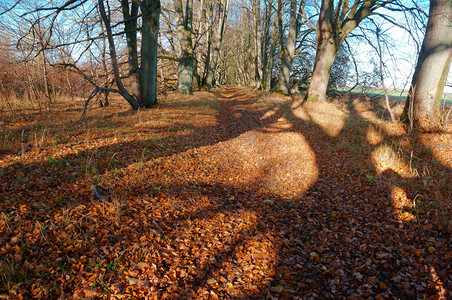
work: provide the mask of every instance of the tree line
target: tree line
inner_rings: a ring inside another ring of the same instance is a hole
[[[389,25],[404,30],[418,46],[418,56],[409,88],[409,92],[401,120],[423,128],[436,127],[441,120],[440,104],[450,67],[452,55],[452,4],[446,0],[415,1],[405,0],[363,0],[359,1],[337,0],[184,0],[58,0],[45,2],[29,0],[6,0],[0,7],[1,29],[9,33],[0,42],[6,50],[12,44],[19,51],[15,59],[25,63],[27,70],[21,72],[30,84],[34,73],[41,73],[40,89],[45,98],[51,99],[51,85],[48,80],[50,68],[55,74],[53,81],[63,86],[81,85],[81,80],[85,82],[84,91],[90,86],[85,107],[95,98],[103,105],[108,104],[108,95],[113,92],[121,95],[133,109],[152,106],[157,103],[157,94],[169,88],[177,89],[181,94],[192,94],[194,90],[204,88],[208,91],[217,84],[251,85],[258,89],[273,90],[287,95],[297,93],[301,87],[306,89],[304,101],[325,101],[330,87],[338,84],[358,86],[361,80],[353,49],[360,43],[366,44],[377,54],[373,73],[367,76],[370,81],[386,90],[385,78],[388,74],[384,55],[392,52],[386,34]],[[3,91],[11,76],[0,73]],[[3,64],[13,59],[11,55],[0,57]]]

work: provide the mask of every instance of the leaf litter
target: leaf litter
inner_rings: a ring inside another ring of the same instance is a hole
[[[19,123],[10,130],[8,137],[22,135],[15,142],[3,140],[0,164],[0,294],[2,298],[120,299],[135,298],[164,299],[226,299],[245,298],[288,299],[303,298],[446,299],[451,297],[451,153],[448,147],[437,147],[451,142],[451,133],[415,133],[407,135],[402,127],[386,122],[372,104],[357,98],[333,99],[331,103],[299,105],[290,98],[244,88],[226,87],[210,93],[199,92],[187,97],[171,95],[154,109],[130,113],[116,105],[90,111],[86,123],[81,123],[66,110],[55,111],[51,119],[43,117],[30,125]],[[41,136],[40,144],[32,142],[34,136]]]

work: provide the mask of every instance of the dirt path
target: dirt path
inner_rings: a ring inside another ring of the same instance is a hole
[[[193,164],[197,170],[184,170],[195,175],[203,165],[202,175],[187,184],[203,182],[203,193],[210,190],[208,199],[217,198],[215,204],[202,213],[209,215],[198,226],[206,229],[214,240],[221,240],[222,246],[210,253],[215,257],[215,263],[204,269],[201,281],[194,281],[202,286],[205,282],[221,297],[241,297],[246,298],[266,296],[289,298],[305,295],[317,297],[349,296],[357,298],[373,296],[410,298],[425,294],[446,295],[450,281],[446,276],[451,261],[438,260],[443,255],[449,258],[447,237],[430,226],[424,227],[399,218],[400,208],[392,196],[406,201],[414,182],[400,176],[392,169],[385,171],[378,177],[373,177],[378,167],[372,157],[376,148],[366,140],[369,122],[350,105],[343,110],[303,111],[308,117],[299,116],[288,105],[272,106],[262,104],[254,92],[227,87],[219,95],[219,127],[222,142],[198,150]],[[221,239],[224,228],[234,239]],[[444,198],[451,193],[446,188]],[[426,278],[420,281],[412,278]]]
[[[446,163],[435,162],[430,153],[376,117],[372,108],[352,100],[338,103],[297,106],[289,98],[226,86],[213,94],[199,93],[181,103],[169,102],[161,107],[131,115],[124,114],[106,124],[100,122],[99,137],[84,137],[77,147],[99,143],[98,147],[81,153],[71,145],[63,154],[50,148],[23,158],[4,158],[0,176],[6,183],[0,184],[1,201],[0,242],[1,294],[48,298],[64,298],[244,299],[365,298],[384,299],[451,298],[451,242],[447,227],[452,195],[447,180],[452,174]],[[97,175],[92,177],[107,190],[110,199],[100,200],[93,197],[86,178],[88,171]],[[124,127],[104,136],[105,130],[122,123]],[[428,178],[420,173],[428,169]]]

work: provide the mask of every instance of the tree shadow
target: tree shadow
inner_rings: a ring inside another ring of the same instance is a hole
[[[399,209],[393,202],[391,186],[399,186],[411,201],[419,191],[404,187],[423,182],[420,178],[404,178],[390,168],[379,174],[372,157],[377,146],[368,142],[368,128],[361,125],[375,126],[357,112],[352,101],[347,104],[348,115],[343,119],[343,126],[334,137],[311,116],[303,121],[288,105],[269,107],[258,103],[255,93],[230,87],[215,93],[219,103],[218,125],[190,128],[191,132],[184,135],[111,144],[54,159],[2,168],[3,175],[17,181],[27,175],[46,177],[44,184],[22,183],[1,187],[0,193],[8,197],[15,195],[18,199],[9,199],[9,206],[16,208],[16,213],[6,211],[6,202],[1,203],[3,212],[15,222],[27,219],[28,228],[12,228],[0,243],[0,247],[22,230],[21,237],[25,241],[20,262],[26,275],[37,282],[54,281],[64,293],[86,298],[93,289],[99,298],[102,294],[145,296],[163,298],[253,298],[274,297],[291,299],[300,296],[323,298],[337,296],[363,298],[379,294],[383,297],[413,298],[440,293],[437,282],[447,283],[447,262],[435,260],[435,255],[447,255],[447,238],[435,228],[426,228],[419,218],[418,222],[399,220],[394,213]],[[280,145],[262,142],[267,136],[287,134],[288,139],[305,139],[309,150],[315,155],[316,176],[299,193],[287,194],[268,185],[273,169],[280,169],[286,157],[281,154],[281,159],[258,164],[250,169],[254,176],[240,178],[248,160],[247,152],[236,147],[239,141],[252,150],[274,146],[280,152]],[[104,180],[110,196],[110,200],[95,200],[87,188],[85,173],[96,162],[104,161],[95,167],[100,180]],[[52,199],[52,204],[33,203],[34,198]],[[222,147],[231,152],[225,158],[218,155]],[[48,266],[39,267],[39,263],[47,260],[54,261]],[[440,190],[442,198],[450,195],[450,190]],[[141,151],[130,150],[146,148],[150,151],[143,156]],[[56,297],[61,291],[48,291],[48,295]],[[450,168],[438,166],[446,174],[450,174]],[[30,280],[25,291],[32,296]],[[67,200],[58,204],[57,196]],[[361,147],[348,145],[350,140]],[[422,190],[428,195],[436,195],[430,191]],[[74,274],[82,274],[83,282]],[[74,182],[69,178],[75,172]]]

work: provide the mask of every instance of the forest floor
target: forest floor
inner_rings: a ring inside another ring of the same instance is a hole
[[[131,112],[122,101],[116,100],[107,108],[90,107],[85,122],[80,122],[81,102],[65,102],[41,113],[28,110],[1,112],[0,151],[0,298],[119,299],[297,299],[336,298],[359,299],[447,299],[452,297],[452,188],[452,133],[408,133],[401,125],[388,122],[378,101],[355,98],[330,99],[329,103],[309,103],[302,105],[288,97],[234,87],[224,87],[211,93],[199,92],[187,97],[174,94],[164,97],[156,108]],[[93,191],[99,187],[108,197],[99,199]]]

